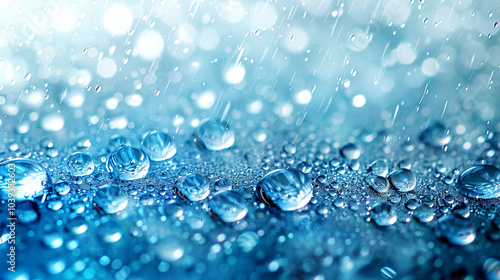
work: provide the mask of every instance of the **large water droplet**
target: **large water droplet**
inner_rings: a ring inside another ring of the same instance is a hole
[[[237,243],[239,247],[241,247],[244,252],[248,252],[252,251],[254,247],[258,244],[259,240],[259,236],[254,232],[248,231],[243,233],[237,238],[236,243]]]
[[[366,177],[364,181],[368,184],[376,191],[379,193],[386,193],[389,189],[389,184],[388,180],[384,177],[369,173]]]
[[[492,258],[488,258],[490,259],[486,260],[483,266],[483,270],[487,280],[500,280],[500,262],[498,259]]]
[[[71,175],[76,176],[84,176],[88,175],[92,173],[94,169],[94,164],[93,160],[91,156],[85,153],[80,152],[76,152],[71,155],[68,159],[68,168]]]
[[[178,240],[174,238],[169,237],[164,239],[163,239],[156,244],[154,248],[159,259],[165,261],[169,262],[173,262],[179,260],[184,254],[184,249],[181,244]]]
[[[452,215],[442,217],[438,221],[439,229],[448,240],[451,243],[457,245],[465,245],[469,244],[473,242],[476,236],[476,231],[472,222],[467,219],[465,219]]]
[[[457,187],[459,191],[468,196],[474,198],[478,198],[487,199],[496,198],[500,197],[500,171],[497,167],[490,165],[476,165],[478,166],[473,166],[462,173],[459,178],[457,183]]]
[[[274,206],[284,211],[292,211],[304,207],[310,200],[312,196],[312,182],[305,174],[298,170],[293,168],[289,168],[287,169],[279,169],[269,173],[258,183],[256,191],[257,192],[257,196],[264,200],[268,205]]]
[[[98,233],[101,238],[104,242],[111,243],[117,242],[117,241],[121,239],[122,235],[122,230],[120,225],[116,222],[112,220],[109,221],[101,224],[100,224],[98,228]]]
[[[425,223],[431,222],[434,219],[435,215],[435,209],[432,208],[427,205],[424,204],[424,205],[419,206],[414,212],[413,216],[420,222]]]
[[[357,145],[352,143],[348,143],[340,149],[340,154],[345,158],[349,160],[352,160],[357,159],[360,157],[361,153],[361,147]]]
[[[397,276],[397,272],[391,268],[386,266],[387,267],[382,267],[380,271],[383,277],[387,279],[392,279],[396,277]]]
[[[135,148],[130,146],[122,146],[117,149],[111,153],[107,161],[107,168],[109,172],[113,174],[114,177],[123,180],[133,180],[145,177],[149,171],[150,163],[149,159],[145,153],[140,149]]]
[[[64,240],[61,234],[57,232],[48,232],[50,233],[45,233],[42,238],[42,241],[44,245],[52,249],[54,249],[58,248],[62,246],[64,242]]]
[[[53,187],[57,194],[63,196],[63,195],[67,195],[70,192],[71,188],[70,184],[66,182],[60,182],[56,184]]]
[[[51,178],[43,167],[38,163],[29,159],[14,159],[5,161],[0,164],[0,187],[2,199],[14,198],[18,200],[30,199],[42,195],[44,191],[51,183]]]
[[[183,198],[192,201],[199,201],[204,199],[208,196],[210,192],[208,183],[204,177],[200,175],[196,174],[187,174],[179,179],[175,184],[175,187],[179,195]]]
[[[447,129],[443,124],[439,123],[436,123],[426,128],[420,135],[420,140],[425,143],[429,145],[437,147],[441,147],[448,144],[451,140],[451,137]]]
[[[370,165],[367,170],[367,172],[370,172],[376,175],[384,177],[387,176],[388,172],[388,166],[386,161],[384,160],[377,160],[370,164]]]
[[[200,145],[204,147],[209,150],[216,151],[225,149],[229,148],[234,144],[235,140],[235,133],[229,126],[227,122],[216,119],[207,119],[200,124],[196,129],[193,136],[195,141]]]
[[[225,222],[236,222],[242,219],[247,215],[248,209],[244,202],[244,200],[242,196],[234,192],[228,191],[216,195],[211,198],[209,202],[209,206],[211,210],[211,213],[221,220]]]
[[[40,217],[40,214],[38,204],[33,201],[26,200],[21,202],[20,202],[15,205],[15,213],[19,222],[29,224],[27,223],[32,223],[38,221]]]
[[[228,191],[232,189],[232,184],[231,180],[225,178],[221,178],[215,182],[214,185],[214,189],[216,193]]]
[[[410,191],[414,189],[416,185],[416,179],[415,175],[411,170],[402,168],[391,173],[389,176],[391,183],[398,191],[402,192],[406,192]]]
[[[141,144],[143,149],[152,161],[162,161],[173,157],[176,153],[176,145],[172,138],[167,134],[163,132],[159,131],[152,131],[145,135],[143,139]]]
[[[108,144],[107,148],[108,152],[112,152],[118,148],[125,145],[128,146],[130,146],[131,145],[129,140],[126,137],[118,135],[113,135],[115,136],[112,136],[108,143]]]
[[[371,209],[370,214],[371,217],[375,223],[379,226],[389,226],[394,224],[397,220],[397,214],[393,207],[391,205],[384,203],[375,206]]]
[[[97,190],[94,197],[94,202],[96,206],[108,214],[113,214],[122,211],[127,206],[128,202],[128,197],[126,193],[119,187],[114,185],[104,185]]]

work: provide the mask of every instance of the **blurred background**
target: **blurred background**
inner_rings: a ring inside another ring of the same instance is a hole
[[[216,116],[230,103],[230,123],[245,130],[279,124],[289,127],[300,127],[304,122],[315,124],[331,135],[349,135],[355,129],[393,129],[402,138],[417,133],[436,120],[470,140],[499,129],[497,109],[499,105],[498,85],[500,58],[498,27],[500,5],[498,1],[350,0],[277,1],[157,1],[105,1],[1,0],[0,89],[1,130],[9,137],[23,136],[37,138],[46,135],[62,139],[73,138],[83,133],[91,137],[101,133],[140,132],[159,127],[173,134],[189,133],[203,118]]]

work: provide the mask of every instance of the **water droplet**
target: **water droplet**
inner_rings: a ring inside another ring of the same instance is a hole
[[[283,149],[284,152],[291,155],[295,154],[297,150],[295,145],[292,144],[288,144],[284,146]]]
[[[209,202],[209,206],[211,210],[211,213],[221,220],[225,222],[236,222],[242,219],[247,215],[248,209],[246,205],[242,196],[234,192],[228,191],[216,195],[211,198]]]
[[[388,166],[386,161],[384,160],[377,160],[370,164],[370,165],[367,170],[367,172],[370,172],[376,175],[384,177],[387,176],[388,172]]]
[[[402,168],[393,172],[389,175],[389,178],[391,183],[398,191],[402,192],[406,192],[410,191],[414,189],[416,185],[416,178],[414,173],[410,170]]]
[[[160,260],[166,261],[169,262],[174,262],[180,259],[184,254],[184,249],[181,244],[178,240],[172,237],[168,237],[159,241],[155,246],[155,250],[156,254]]]
[[[57,232],[48,232],[50,233],[45,233],[42,238],[43,244],[48,247],[52,249],[54,249],[58,248],[62,246],[64,242],[64,240],[61,234]]]
[[[349,160],[352,160],[357,159],[360,157],[361,153],[361,147],[357,145],[352,143],[348,143],[340,149],[340,154],[345,158]]]
[[[393,207],[391,205],[384,203],[375,206],[371,209],[370,214],[371,217],[375,223],[379,226],[389,226],[394,224],[397,220],[397,214]]]
[[[248,252],[252,251],[259,241],[259,236],[254,232],[248,231],[243,233],[237,238],[236,243],[237,243],[239,247],[241,247],[244,252]]]
[[[12,159],[0,163],[0,187],[2,198],[6,200],[9,198],[9,187],[13,187],[14,191],[14,195],[16,200],[32,199],[43,194],[44,190],[51,184],[51,178],[43,167],[38,163],[29,159]],[[11,176],[15,176],[15,182],[11,181]]]
[[[63,195],[67,195],[70,192],[71,188],[70,184],[66,182],[60,182],[56,184],[53,187],[57,194],[63,196]]]
[[[234,144],[235,140],[235,133],[229,126],[227,122],[216,119],[208,119],[204,121],[197,127],[193,136],[195,141],[201,146],[209,150],[216,151],[223,150],[229,148]]]
[[[140,149],[135,148],[130,146],[121,146],[111,153],[107,161],[107,168],[108,172],[112,173],[114,177],[123,180],[133,180],[145,177],[149,171],[150,163],[149,159],[145,153]]]
[[[79,216],[71,220],[66,223],[66,229],[71,233],[78,235],[82,234],[86,232],[88,228],[88,226],[87,222],[84,217]]]
[[[232,189],[232,183],[229,179],[223,178],[221,178],[214,183],[214,188],[216,193],[228,191]]]
[[[476,231],[472,222],[466,219],[461,218],[453,215],[449,215],[443,217],[438,220],[439,229],[448,240],[450,243],[461,246],[469,244],[473,242],[476,236]]]
[[[152,161],[162,161],[173,157],[176,153],[176,145],[172,138],[167,134],[163,132],[159,131],[152,131],[145,135],[143,139],[141,144],[143,149]]]
[[[126,193],[119,187],[115,185],[104,185],[99,188],[96,192],[94,198],[94,202],[97,207],[103,211],[108,214],[113,214],[121,211],[127,207],[128,203],[128,197]]]
[[[190,173],[182,177],[175,183],[175,187],[179,195],[183,198],[192,201],[199,201],[207,198],[210,192],[209,185],[205,178],[201,175],[195,174]]]
[[[107,151],[111,153],[112,152],[118,148],[124,145],[130,146],[130,142],[126,137],[118,135],[115,135],[111,137],[108,143],[107,150]]]
[[[304,207],[310,200],[312,196],[312,183],[308,176],[296,169],[292,168],[286,169],[279,169],[269,173],[258,183],[256,191],[258,196],[269,205],[274,206],[284,211],[292,211]]]
[[[35,222],[39,220],[40,216],[39,208],[37,203],[36,203],[32,201],[27,200],[19,202],[15,206],[15,213],[19,222],[27,224]]]
[[[424,204],[415,209],[413,216],[420,222],[422,223],[426,223],[430,222],[434,219],[435,215],[435,209],[432,208],[427,205]]]
[[[116,222],[112,220],[109,221],[101,224],[100,224],[97,232],[103,241],[109,243],[113,243],[119,241],[122,237],[122,230],[120,225]]]
[[[368,174],[365,180],[367,184],[369,184],[373,189],[379,193],[386,193],[389,189],[389,184],[388,180],[384,177],[373,174],[369,173],[371,174]]]
[[[80,152],[76,152],[71,155],[68,159],[68,167],[69,171],[72,176],[84,176],[89,175],[93,172],[94,168],[94,164],[93,160],[91,156],[85,153]]]
[[[263,142],[267,139],[268,135],[267,136],[267,131],[263,129],[257,129],[253,131],[251,135],[252,135],[253,140],[258,143],[262,143]]]
[[[391,268],[386,266],[387,267],[382,267],[380,271],[383,277],[387,279],[392,279],[396,277],[397,275],[396,271]]]
[[[309,163],[304,161],[297,164],[297,169],[306,174],[308,174],[312,169],[312,165]]]
[[[448,144],[451,140],[451,137],[448,130],[443,124],[439,123],[435,123],[424,130],[420,135],[420,140],[425,143],[429,145],[437,147],[441,147]]]
[[[494,258],[490,258],[485,261],[485,262],[483,266],[483,270],[487,280],[500,280],[500,261]]]
[[[462,173],[459,178],[457,183],[457,187],[460,192],[470,197],[474,198],[478,198],[487,199],[496,198],[500,197],[500,171],[497,167],[490,165],[477,165],[473,166]]]

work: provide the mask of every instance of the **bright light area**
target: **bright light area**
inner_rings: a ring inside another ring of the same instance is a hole
[[[236,84],[240,83],[244,79],[246,71],[244,67],[241,65],[236,65],[228,68],[224,73],[224,77],[223,77],[226,83],[231,84]]]
[[[312,97],[312,95],[310,91],[308,90],[303,90],[295,94],[294,98],[294,102],[298,104],[305,104],[309,103]]]
[[[362,107],[365,105],[366,101],[366,98],[361,94],[357,94],[359,95],[354,96],[353,100],[353,104],[354,106],[360,108],[358,107]]]
[[[215,103],[216,99],[216,97],[214,93],[210,91],[208,91],[206,92],[201,94],[196,101],[197,106],[201,109],[208,109],[212,107]]]
[[[103,26],[114,35],[119,35],[127,33],[130,29],[131,25],[132,25],[133,17],[129,9],[123,5],[118,3],[110,4],[104,13],[103,22]]]
[[[160,56],[163,50],[164,46],[164,42],[162,36],[158,32],[150,30],[142,32],[139,38],[136,45],[136,50],[138,51],[138,55],[142,58],[146,60],[152,60]]]

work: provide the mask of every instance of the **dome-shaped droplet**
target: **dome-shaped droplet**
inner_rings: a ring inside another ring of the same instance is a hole
[[[231,129],[226,121],[222,121],[217,119],[207,119],[200,124],[196,129],[193,136],[195,141],[200,145],[209,150],[216,151],[225,149],[229,148],[234,144],[235,140],[235,132]]]
[[[340,154],[345,158],[349,160],[352,160],[357,159],[360,157],[361,153],[361,147],[357,145],[352,143],[348,143],[340,149]]]
[[[0,163],[0,190],[2,199],[6,200],[10,198],[14,198],[18,200],[32,199],[43,194],[45,189],[51,184],[51,180],[45,169],[38,163],[29,159],[12,159]]]
[[[398,191],[402,192],[406,192],[410,191],[414,189],[416,185],[416,179],[415,175],[411,170],[402,168],[393,172],[389,175],[389,178],[391,183]]]
[[[441,147],[448,144],[451,140],[451,137],[448,130],[447,129],[443,124],[439,123],[436,123],[426,128],[420,135],[420,140],[425,143],[429,145],[437,147]]]
[[[166,261],[169,262],[173,262],[179,260],[184,254],[184,249],[180,242],[176,239],[171,237],[167,237],[167,238],[160,240],[154,247],[156,254],[160,260]]]
[[[203,176],[195,174],[187,174],[179,179],[175,184],[175,187],[179,195],[185,199],[192,201],[199,201],[204,199],[208,196],[210,192],[209,185],[205,178]]]
[[[65,223],[65,226],[68,232],[78,235],[82,234],[86,232],[88,228],[88,224],[87,220],[83,217],[82,216],[78,216],[74,218]]]
[[[475,198],[487,199],[496,198],[500,197],[500,169],[494,166],[490,165],[476,165],[478,166],[473,166],[462,173],[459,178],[457,183],[457,187],[460,192],[470,197]]]
[[[91,156],[85,153],[80,152],[76,152],[69,156],[68,161],[68,169],[71,175],[76,176],[84,176],[88,175],[92,173],[94,169],[94,164],[93,160]]]
[[[254,248],[258,243],[260,239],[257,233],[251,231],[247,231],[238,236],[238,237],[236,241],[237,245],[245,252],[249,252],[253,250]]]
[[[457,245],[465,245],[469,244],[473,242],[476,236],[476,232],[475,228],[473,224],[470,220],[461,218],[454,215],[451,215],[440,218],[438,221],[439,229],[448,240],[451,243]]]
[[[107,161],[107,168],[109,172],[113,174],[114,177],[123,180],[133,180],[145,177],[149,171],[150,163],[149,159],[145,153],[140,149],[135,148],[130,146],[122,146],[117,149],[111,153]]]
[[[70,192],[71,188],[70,184],[66,182],[60,182],[56,184],[54,184],[53,188],[57,194],[63,196],[63,195],[67,195]]]
[[[55,232],[44,233],[42,239],[43,244],[49,248],[54,249],[58,248],[62,246],[64,242],[63,236],[59,233],[54,231]]]
[[[236,222],[242,219],[247,215],[248,209],[246,205],[242,196],[234,192],[228,191],[216,195],[211,198],[209,202],[209,206],[212,214],[221,220],[225,222]]]
[[[388,180],[384,177],[370,173],[365,177],[365,182],[371,186],[376,192],[381,193],[386,193],[389,189],[389,184]]]
[[[375,206],[371,209],[370,214],[371,217],[374,222],[379,226],[389,226],[394,224],[397,220],[397,214],[393,207],[391,205],[384,203]]]
[[[312,196],[312,183],[308,176],[296,169],[292,168],[286,169],[279,169],[269,173],[258,183],[256,191],[257,192],[257,196],[264,200],[269,205],[274,206],[284,211],[292,211],[304,207],[310,200]]]
[[[143,139],[141,144],[144,151],[149,157],[153,161],[162,161],[173,157],[176,153],[176,145],[172,137],[165,133],[160,131],[152,131],[145,135]]]
[[[435,209],[430,207],[427,205],[423,204],[416,208],[413,214],[413,215],[415,218],[417,220],[422,223],[428,223],[432,221],[434,219],[435,215]]]
[[[103,241],[108,243],[112,243],[116,242],[121,239],[122,235],[123,235],[121,226],[115,221],[111,220],[110,221],[100,224],[97,231],[99,235]]]
[[[484,262],[483,267],[483,271],[485,275],[487,280],[500,280],[500,260],[493,258],[489,258]]]
[[[15,204],[15,213],[17,217],[17,221],[22,223],[26,223],[26,224],[35,222],[39,220],[40,218],[40,212],[39,207],[37,203],[33,201],[26,200]]]
[[[113,214],[122,211],[127,206],[128,202],[128,197],[126,193],[118,186],[114,185],[104,185],[97,190],[94,197],[94,202],[97,207],[101,209],[108,214]]]
[[[108,152],[112,152],[118,148],[122,146],[130,146],[130,142],[126,137],[118,135],[114,135],[109,140],[107,148]]]
[[[226,178],[219,178],[214,184],[214,191],[218,193],[228,191],[232,189],[232,181]]]
[[[388,166],[386,161],[384,160],[378,160],[371,163],[367,170],[367,172],[372,173],[376,175],[384,177],[387,176],[388,172]]]

